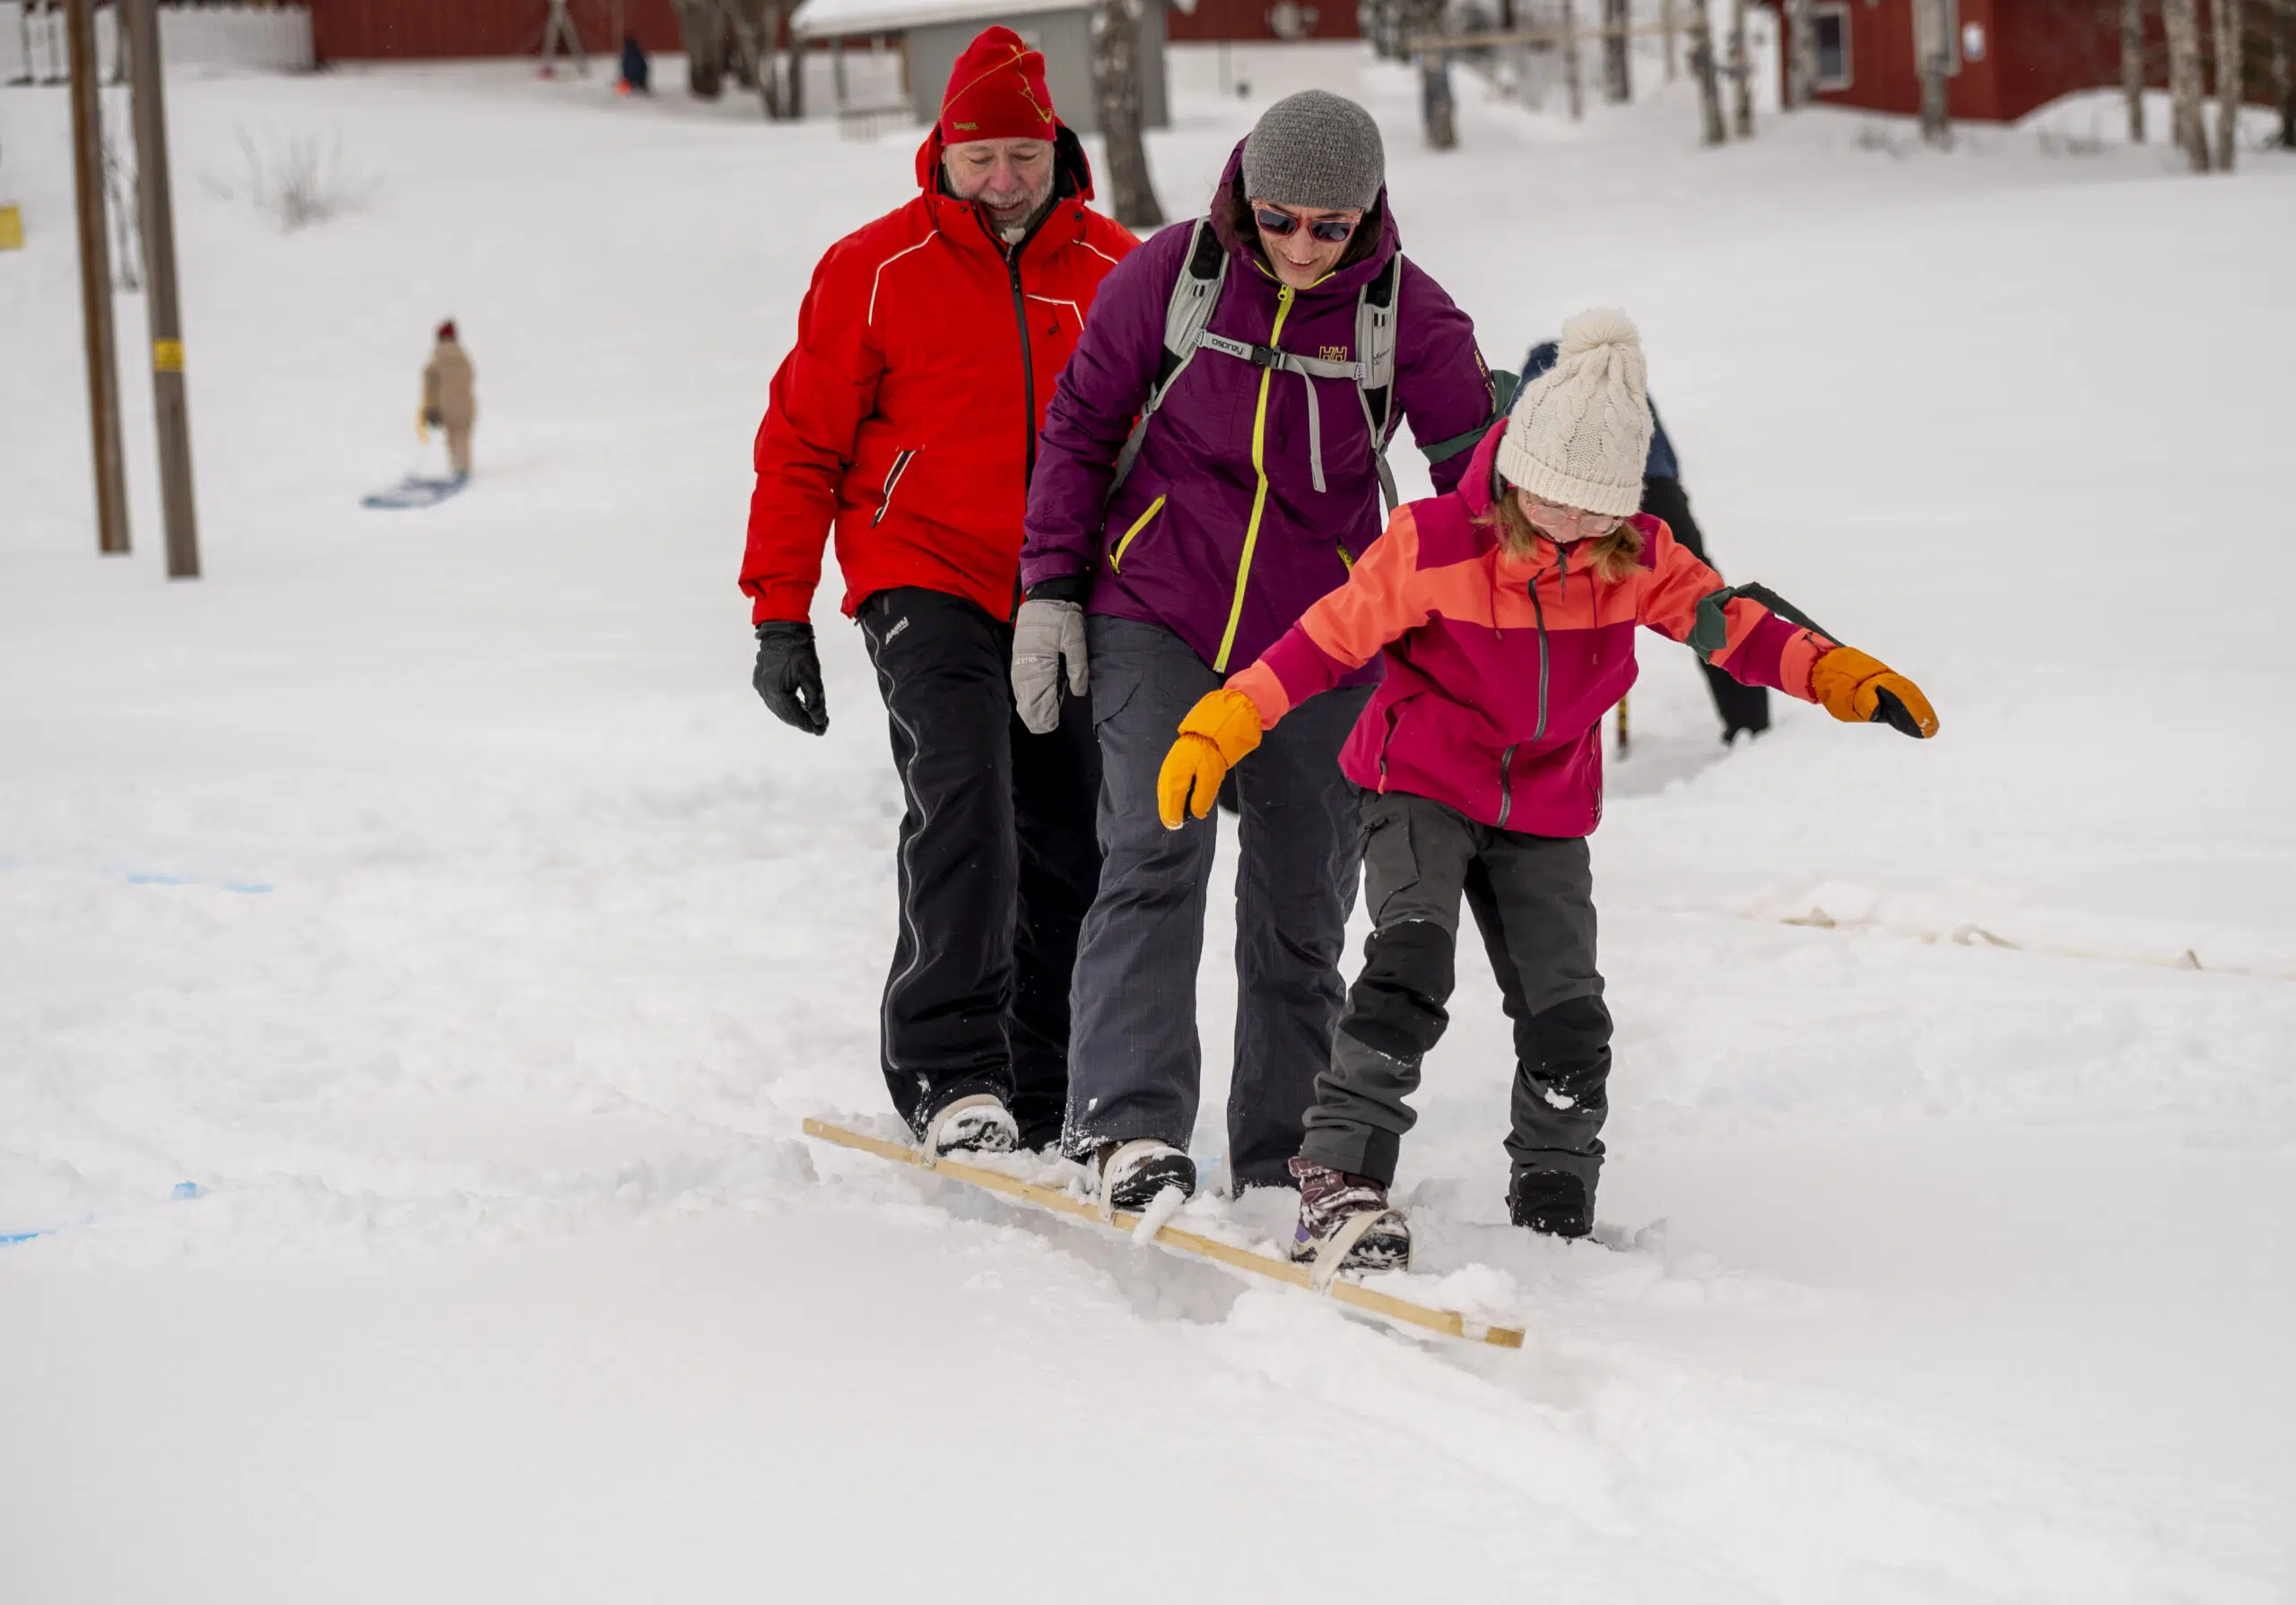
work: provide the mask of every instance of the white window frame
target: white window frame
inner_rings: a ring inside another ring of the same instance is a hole
[[[1839,73],[1829,77],[1824,71],[1822,41],[1818,56],[1819,65],[1815,90],[1820,93],[1844,91],[1853,87],[1854,76],[1851,7],[1846,3],[1822,4],[1813,7],[1812,26],[1816,29],[1824,19],[1832,18],[1838,22],[1839,32]]]

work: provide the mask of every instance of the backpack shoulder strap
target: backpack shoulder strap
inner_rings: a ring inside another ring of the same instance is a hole
[[[1182,268],[1168,299],[1163,341],[1155,380],[1118,459],[1109,487],[1110,498],[1126,480],[1143,445],[1151,418],[1194,356],[1217,304],[1229,265],[1228,254],[1206,217],[1195,221]]]
[[[1372,448],[1386,508],[1391,515],[1399,502],[1386,450],[1395,415],[1395,374],[1402,256],[1398,250],[1359,294],[1356,333],[1357,385],[1370,429]]]

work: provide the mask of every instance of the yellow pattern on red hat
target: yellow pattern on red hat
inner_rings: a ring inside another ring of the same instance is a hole
[[[993,26],[983,30],[955,62],[943,102],[938,129],[944,144],[997,138],[1054,139],[1058,128],[1048,84],[1044,57],[1007,27]]]

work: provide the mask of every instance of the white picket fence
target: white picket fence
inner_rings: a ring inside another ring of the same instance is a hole
[[[309,13],[300,5],[161,5],[160,12],[162,57],[170,67],[233,67],[263,71],[306,72],[316,65]],[[28,9],[17,0],[0,0],[0,82],[61,78],[68,70],[65,13],[62,2],[45,6],[34,0]],[[118,61],[117,6],[106,5],[97,13],[98,58],[107,82],[115,74]]]

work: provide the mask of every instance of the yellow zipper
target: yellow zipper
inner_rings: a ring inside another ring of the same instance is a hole
[[[1166,497],[1161,494],[1149,506],[1119,541],[1110,556],[1109,566],[1112,571],[1120,571],[1121,558],[1132,541],[1155,516],[1165,504]]]
[[[1257,480],[1256,492],[1240,559],[1231,610],[1213,667],[1215,672],[1225,672],[1240,617],[1246,587],[1269,486],[1264,462],[1265,411],[1274,369],[1264,369],[1259,388],[1252,438],[1252,460]],[[1293,301],[1294,291],[1287,285],[1279,289],[1278,309],[1267,343],[1272,347],[1279,345],[1281,332]]]

